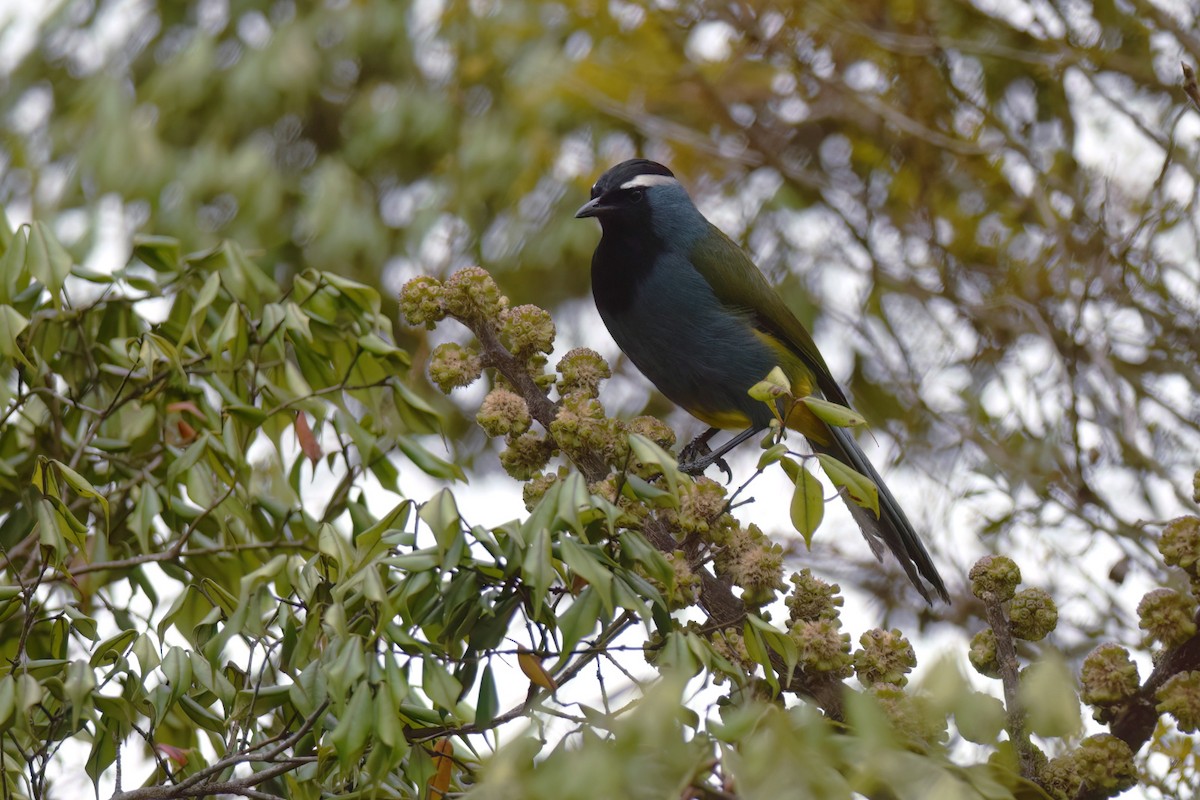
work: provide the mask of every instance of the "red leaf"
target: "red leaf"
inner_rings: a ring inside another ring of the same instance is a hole
[[[310,427],[304,412],[298,412],[294,426],[300,446],[304,453],[315,466],[322,456],[322,450]]]
[[[196,437],[196,432],[194,428],[182,419],[177,421],[177,426],[180,442],[180,444],[185,445],[191,443]]]
[[[434,756],[433,761],[436,766],[436,772],[429,782],[431,798],[444,798],[450,786],[453,748],[453,744],[451,738],[443,738],[436,741],[434,745]]]
[[[155,745],[155,748],[169,759],[182,766],[186,766],[189,760],[187,751],[183,749],[170,745],[160,743]]]
[[[166,409],[170,412],[177,412],[188,411],[198,417],[203,417],[202,413],[194,403],[190,401],[181,401],[168,404]]]

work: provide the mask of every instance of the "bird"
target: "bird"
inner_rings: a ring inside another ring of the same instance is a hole
[[[844,406],[850,405],[811,336],[745,251],[703,216],[670,168],[648,159],[630,159],[610,168],[592,185],[590,198],[574,216],[597,219],[602,231],[591,262],[591,287],[598,313],[619,348],[664,396],[710,427],[681,453],[681,469],[698,475],[730,449],[771,425],[772,409],[747,393],[777,366],[783,370],[795,398],[814,395]],[[791,404],[784,424],[802,434],[816,453],[830,455],[871,479],[878,489],[879,515],[842,495],[875,556],[882,561],[884,546],[892,552],[921,596],[932,606],[930,589],[948,604],[949,594],[926,548],[897,501],[847,428],[827,425],[801,403]],[[715,453],[706,444],[721,429],[741,431]]]

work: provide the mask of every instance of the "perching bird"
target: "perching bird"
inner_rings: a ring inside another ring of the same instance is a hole
[[[718,461],[722,453],[768,426],[773,416],[767,405],[750,397],[747,391],[778,365],[786,372],[795,398],[816,394],[841,405],[849,404],[811,337],[745,252],[702,215],[670,169],[652,161],[634,158],[609,169],[592,187],[590,200],[577,211],[576,218],[596,217],[603,233],[592,260],[592,290],[599,313],[617,344],[640,371],[669,399],[712,427],[684,452],[708,454],[686,466],[695,473]],[[788,413],[787,426],[803,434],[816,452],[831,455],[876,482],[881,517],[847,499],[847,505],[876,556],[882,558],[882,544],[891,549],[922,596],[932,603],[926,582],[948,603],[949,595],[928,553],[900,507],[847,428],[826,425],[800,402]],[[718,429],[745,429],[720,451],[710,454],[705,443]]]

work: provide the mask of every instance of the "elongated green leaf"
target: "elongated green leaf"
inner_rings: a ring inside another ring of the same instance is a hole
[[[858,505],[874,512],[877,518],[880,513],[878,489],[873,481],[834,457],[824,454],[816,455],[826,473],[835,485],[845,489],[850,499]]]
[[[818,418],[830,425],[841,427],[853,427],[865,424],[865,418],[853,410],[845,406],[812,396],[808,396],[800,399]]]
[[[491,666],[489,663],[483,670],[480,680],[476,706],[476,710],[474,723],[478,727],[484,727],[494,719],[499,710],[497,689]]]
[[[606,611],[611,614],[614,608],[612,593],[612,573],[610,563],[599,548],[586,547],[564,534],[560,539],[560,549],[563,560],[578,575],[584,579],[597,591]]]
[[[790,518],[793,525],[803,538],[807,547],[811,547],[812,537],[823,519],[824,507],[824,498],[820,481],[805,467],[798,465],[799,469],[795,481],[795,487],[789,508]]]

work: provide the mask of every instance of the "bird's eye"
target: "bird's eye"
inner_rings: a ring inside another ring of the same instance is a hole
[[[632,189],[629,194],[629,198],[631,203],[638,203],[643,199],[644,195],[644,191],[641,189]]]

